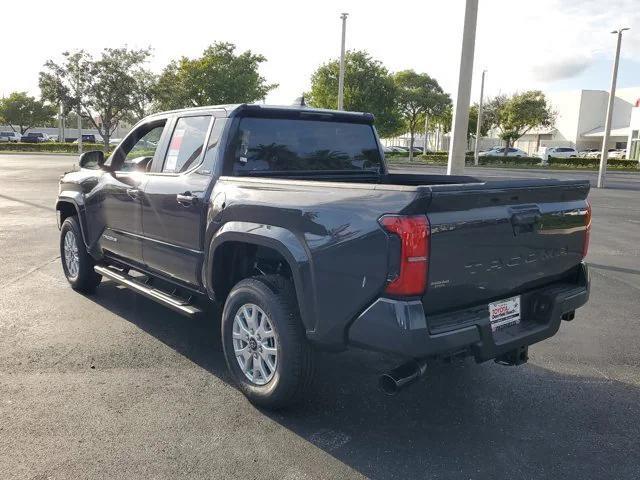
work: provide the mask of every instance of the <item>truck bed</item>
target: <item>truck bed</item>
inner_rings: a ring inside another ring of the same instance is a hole
[[[571,275],[582,259],[589,183],[585,181],[564,181],[553,179],[525,179],[487,180],[471,177],[450,177],[443,175],[412,175],[391,173],[376,178],[330,178],[326,175],[312,180],[299,178],[221,177],[218,183],[227,193],[228,206],[224,214],[260,223],[267,222],[293,231],[309,252],[309,294],[303,301],[312,314],[308,329],[309,337],[327,338],[342,335],[346,324],[375,299],[383,295],[389,271],[389,250],[395,247],[377,223],[383,214],[426,214],[430,223],[430,249],[427,290],[420,299],[427,315],[440,315],[454,309],[485,305],[493,300],[507,298],[516,292],[551,284]]]

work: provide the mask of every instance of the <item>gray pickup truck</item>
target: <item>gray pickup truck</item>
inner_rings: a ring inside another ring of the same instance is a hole
[[[314,350],[336,351],[356,347],[398,355],[400,367],[381,376],[380,387],[389,394],[421,377],[430,361],[472,356],[479,362],[491,359],[513,366],[527,361],[527,347],[556,334],[562,320],[573,320],[576,309],[589,300],[589,275],[585,263],[591,219],[587,181],[531,180],[484,180],[474,177],[390,173],[370,114],[295,107],[236,105],[188,109],[155,114],[138,123],[106,160],[101,151],[82,154],[79,169],[61,177],[57,207],[62,268],[73,289],[92,293],[104,276],[189,317],[203,315],[210,301],[223,306],[221,325],[222,344],[229,370],[244,394],[255,404],[275,408],[292,403],[307,391],[313,375]]]

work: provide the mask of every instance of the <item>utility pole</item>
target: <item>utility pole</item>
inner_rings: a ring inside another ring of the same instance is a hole
[[[338,90],[338,110],[344,110],[344,85],[345,63],[345,49],[346,27],[346,20],[348,16],[348,13],[342,13],[340,18],[342,19],[342,29],[341,50],[339,71]]]
[[[64,133],[63,120],[64,108],[61,102],[59,103],[58,116],[58,142],[60,142],[64,143]]]
[[[468,120],[475,44],[476,29],[478,6],[478,0],[466,0],[463,34],[458,86],[454,108],[447,171],[448,175],[460,174],[464,172],[467,141]]]
[[[612,115],[614,106],[616,85],[622,37],[622,33],[630,28],[626,27],[610,32],[617,35],[617,43],[615,57],[612,72],[611,85],[610,89],[606,116],[600,163],[598,176],[597,187],[600,188],[605,188],[605,183],[607,166],[608,154],[608,143],[610,135]]]
[[[477,124],[474,154],[474,164],[477,166],[479,162],[479,151],[481,135],[481,130],[483,110],[483,96],[486,70],[482,70],[482,75],[480,95],[477,118]]]
[[[428,136],[429,117],[428,113],[425,112],[425,122],[424,129],[425,127],[424,139],[424,143],[423,154],[427,154]]]
[[[77,82],[76,85],[77,104],[76,108],[77,118],[78,140],[78,152],[80,155],[83,153],[82,130],[81,105],[80,103],[81,99],[81,91],[80,76],[78,72],[76,79]]]

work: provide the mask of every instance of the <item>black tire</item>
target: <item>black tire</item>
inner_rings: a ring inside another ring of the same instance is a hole
[[[307,341],[300,317],[294,290],[290,282],[280,275],[269,275],[249,278],[241,281],[232,289],[224,305],[221,328],[223,349],[228,368],[243,394],[253,403],[259,406],[271,409],[277,409],[289,406],[301,400],[311,386],[313,378],[313,354],[312,347]],[[235,356],[232,336],[234,319],[240,308],[247,304],[253,304],[259,307],[267,316],[277,336],[277,361],[272,378],[265,385],[258,385],[245,376]]]
[[[80,228],[78,222],[77,217],[71,216],[64,220],[61,228],[60,239],[60,253],[62,266],[65,276],[73,289],[85,293],[94,293],[101,280],[103,277],[94,271],[95,262],[86,250]],[[67,265],[65,254],[65,237],[69,231],[73,234],[77,246],[78,264],[78,269],[75,275],[70,272]]]

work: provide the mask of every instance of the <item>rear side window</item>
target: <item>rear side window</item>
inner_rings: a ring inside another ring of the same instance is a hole
[[[199,116],[197,117],[187,117],[179,118],[175,126],[169,145],[163,166],[162,172],[169,173],[178,173],[186,171],[198,164],[202,154],[204,142],[211,118],[211,116]]]
[[[258,174],[262,172],[317,171],[379,171],[382,162],[372,125],[318,120],[259,118],[247,117],[240,120],[239,127],[232,146],[233,156],[233,174]]]

